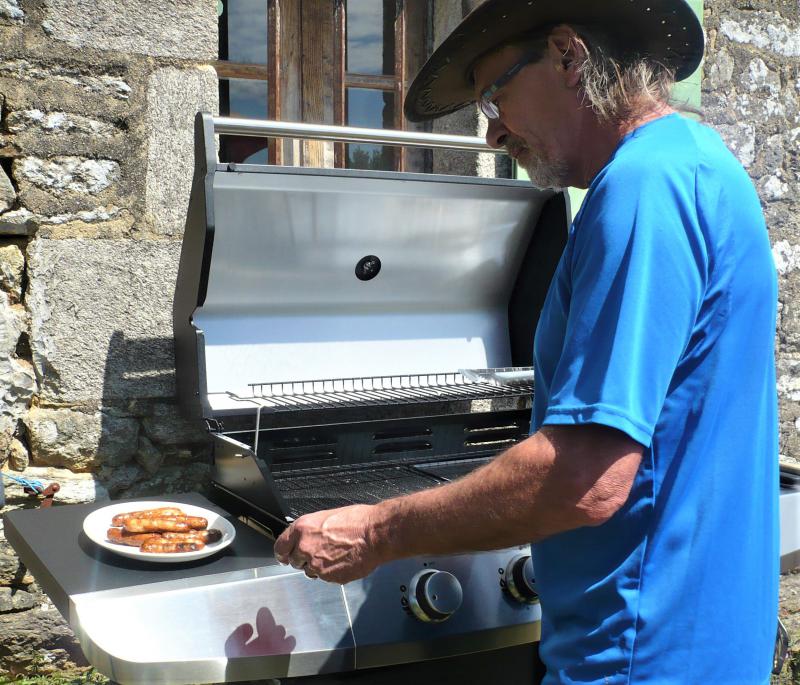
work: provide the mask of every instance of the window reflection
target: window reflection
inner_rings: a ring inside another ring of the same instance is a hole
[[[224,116],[261,119],[267,119],[267,82],[259,80],[235,79],[220,79],[220,113]],[[242,136],[220,136],[220,162],[267,164],[267,139]]]
[[[374,90],[350,88],[347,92],[347,124],[351,126],[370,128],[392,128],[394,119],[394,95],[389,92]],[[361,144],[348,144],[346,147],[347,161],[346,167],[351,168],[381,170],[394,170],[394,149],[388,146]]]
[[[219,59],[240,63],[267,65],[268,32],[267,11],[267,0],[223,0],[219,20],[219,38],[220,42]]]
[[[395,0],[347,0],[346,11],[347,29],[347,45],[346,68],[348,72],[372,75],[392,75],[394,71],[395,48],[394,39]]]

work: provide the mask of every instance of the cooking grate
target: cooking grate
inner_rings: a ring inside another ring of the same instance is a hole
[[[491,461],[494,457],[490,456],[471,459],[462,459],[426,464],[421,464],[414,466],[415,470],[425,474],[434,476],[442,480],[451,481],[455,480],[470,473],[481,466]]]
[[[258,383],[250,384],[252,397],[233,396],[235,400],[254,402],[273,411],[305,409],[327,409],[356,406],[402,405],[441,401],[491,399],[529,395],[533,389],[532,370],[528,368],[508,369],[517,374],[512,382],[500,383],[487,380],[486,374],[497,370],[485,370],[477,372],[469,372],[361,377],[319,380]]]
[[[389,498],[422,490],[438,484],[437,480],[430,476],[412,471],[406,465],[395,465],[376,468],[340,471],[335,479],[324,473],[283,476],[275,475],[275,481],[288,506],[290,515],[295,518],[312,512],[355,504],[373,504]]]

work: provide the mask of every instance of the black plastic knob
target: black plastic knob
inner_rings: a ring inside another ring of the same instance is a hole
[[[448,572],[428,569],[417,574],[409,585],[409,601],[413,614],[419,619],[425,622],[441,622],[446,620],[458,610],[463,600],[463,591],[460,583],[454,575]]]
[[[538,601],[539,596],[536,590],[536,585],[532,559],[530,555],[520,555],[511,560],[506,569],[504,576],[506,589],[513,598],[522,603],[534,603]]]

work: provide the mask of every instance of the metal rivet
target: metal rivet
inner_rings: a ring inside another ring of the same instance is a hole
[[[487,28],[483,28],[485,29],[482,29],[482,33],[486,33],[487,32]]]
[[[672,36],[672,34],[670,33],[666,35],[668,36],[666,37],[671,38]]]

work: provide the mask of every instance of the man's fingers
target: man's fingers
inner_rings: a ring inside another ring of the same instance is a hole
[[[296,536],[294,526],[290,525],[275,541],[274,550],[275,557],[279,563],[288,564],[296,543]]]

